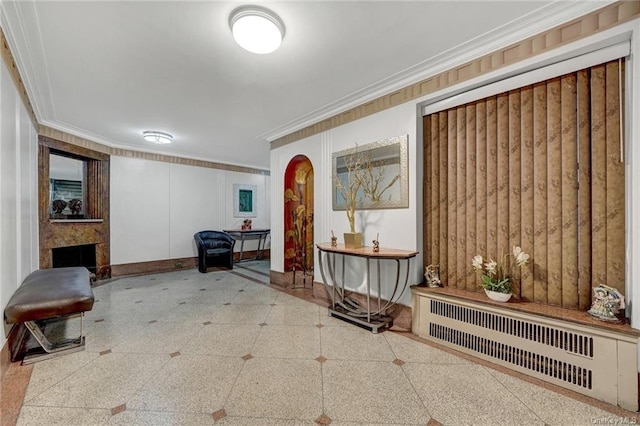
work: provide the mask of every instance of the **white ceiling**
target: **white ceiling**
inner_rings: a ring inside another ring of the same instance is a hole
[[[2,24],[40,123],[112,146],[269,169],[269,145],[268,141],[391,90],[416,81],[441,69],[466,60],[464,54],[507,44],[605,4],[593,2],[512,1],[322,1],[258,2],[276,12],[286,24],[286,34],[280,50],[268,55],[256,55],[243,50],[232,39],[227,19],[233,9],[243,4],[237,1],[63,1],[2,1]],[[143,130],[161,130],[175,135],[174,144],[159,147],[141,139]]]

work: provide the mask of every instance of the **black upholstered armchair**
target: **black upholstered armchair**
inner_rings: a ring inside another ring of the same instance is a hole
[[[224,266],[233,270],[233,249],[236,241],[227,233],[219,231],[208,231],[201,231],[195,234],[194,237],[198,252],[198,270],[202,273],[207,273],[207,266]],[[210,260],[211,264],[206,263]]]

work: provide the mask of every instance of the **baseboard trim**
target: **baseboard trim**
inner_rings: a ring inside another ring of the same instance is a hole
[[[197,268],[197,257],[188,257],[184,258],[179,258],[130,263],[117,265],[111,265],[111,277],[113,278],[134,275],[140,275],[174,271],[186,269],[193,269]],[[243,259],[250,259],[257,256],[257,251],[245,251],[243,254]],[[260,258],[265,260],[270,259],[270,250],[263,250]],[[239,252],[234,252],[234,259],[236,262],[239,258]]]
[[[197,259],[194,257],[189,257],[187,258],[181,258],[160,260],[114,265],[111,266],[111,272],[112,278],[133,275],[139,275],[174,271],[186,269],[195,269],[197,265]]]
[[[11,364],[14,360],[13,357],[19,354],[22,345],[28,334],[26,327],[21,323],[12,325],[7,337],[7,339],[0,351],[0,382],[4,379]]]
[[[34,365],[21,365],[21,362],[11,362],[11,356],[13,349],[14,342],[18,341],[18,346],[22,339],[20,330],[26,331],[25,327],[20,327],[14,326],[10,332],[7,340],[0,350],[0,396],[0,425],[15,425],[17,421],[24,399]]]
[[[253,260],[257,259],[258,255],[258,254],[257,250],[252,250],[248,251],[243,251],[243,261]],[[265,250],[261,251],[259,260],[266,260],[270,259],[270,250]],[[239,259],[239,252],[234,252],[234,261],[238,261]]]
[[[11,363],[10,359],[11,357],[9,347],[9,341],[7,340],[0,350],[0,384],[4,379]]]
[[[282,272],[271,270],[270,271],[270,283],[273,284],[277,285],[281,287],[285,287],[285,274]]]

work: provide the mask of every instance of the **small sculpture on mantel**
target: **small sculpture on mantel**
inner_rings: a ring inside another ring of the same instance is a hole
[[[597,287],[593,288],[593,302],[591,307],[587,313],[601,320],[616,322],[619,321],[618,315],[620,310],[625,308],[625,303],[624,296],[616,289],[600,283]]]
[[[68,204],[70,210],[72,215],[79,215],[81,210],[82,210],[82,201],[79,199],[71,199]]]
[[[439,265],[429,264],[425,269],[424,278],[425,276],[426,283],[428,287],[441,287],[441,281],[439,275]]]
[[[379,242],[378,237],[379,239],[379,232],[376,236],[376,239],[373,240],[373,251],[375,252],[379,252]]]
[[[57,199],[52,202],[52,206],[53,214],[54,218],[64,218],[63,211],[67,206],[67,202],[61,199]]]
[[[332,233],[331,240],[331,247],[337,247],[337,238],[334,233],[332,229],[331,231],[331,235]]]

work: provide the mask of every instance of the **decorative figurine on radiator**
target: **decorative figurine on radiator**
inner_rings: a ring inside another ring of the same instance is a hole
[[[373,240],[373,251],[375,252],[379,252],[379,242],[378,237],[379,239],[379,232],[376,236],[376,239]]]
[[[424,278],[425,276],[426,283],[428,287],[441,287],[441,281],[439,275],[439,265],[429,264],[425,269]]]
[[[617,289],[601,284],[593,289],[593,302],[591,307],[588,312],[591,315],[599,319],[607,321],[619,321],[616,315],[618,314],[620,310],[625,308],[624,297]]]

